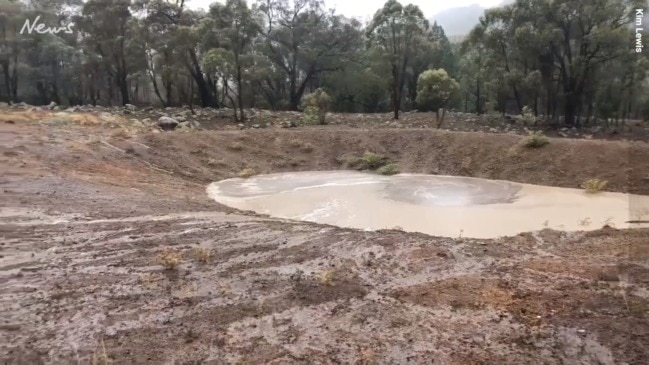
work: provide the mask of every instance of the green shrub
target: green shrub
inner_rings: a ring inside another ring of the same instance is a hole
[[[375,153],[367,151],[364,154],[361,159],[362,165],[362,169],[375,170],[383,166],[387,163],[387,159],[385,156]]]
[[[323,124],[325,123],[320,123],[320,114],[319,110],[315,107],[311,106],[309,106],[304,109],[303,116],[302,120],[304,124],[310,125],[319,124]]]
[[[249,178],[255,175],[256,175],[256,173],[254,169],[250,168],[245,168],[238,173],[238,176],[241,178]]]
[[[521,112],[521,116],[523,121],[526,125],[536,123],[536,117],[534,114],[533,109],[528,106],[524,106]]]
[[[523,143],[524,146],[530,148],[540,148],[550,143],[549,139],[542,133],[542,132],[539,131],[532,133],[528,136],[526,138]]]
[[[398,167],[395,163],[390,163],[379,168],[377,171],[379,174],[388,176],[395,175],[399,173]]]
[[[310,124],[318,124],[322,125],[326,124],[326,114],[329,110],[331,106],[332,100],[330,96],[326,92],[321,89],[317,89],[317,90],[303,97],[302,104],[304,111],[304,122]]]
[[[586,192],[590,194],[594,194],[598,193],[602,191],[607,187],[608,181],[602,180],[598,178],[593,178],[595,179],[589,179],[584,182],[581,186]]]

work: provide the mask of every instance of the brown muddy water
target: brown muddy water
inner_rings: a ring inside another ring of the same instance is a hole
[[[280,218],[308,221],[345,227],[372,230],[397,228],[413,232],[420,232],[437,236],[483,238],[493,238],[549,228],[566,231],[595,230],[607,224],[619,228],[649,227],[649,224],[626,223],[633,220],[649,219],[649,196],[604,192],[596,194],[588,194],[579,189],[560,188],[484,179],[463,177],[411,174],[384,176],[353,171],[324,171],[284,173],[257,176],[247,179],[235,178],[212,183],[207,188],[208,195],[217,202],[242,210],[250,210]]]

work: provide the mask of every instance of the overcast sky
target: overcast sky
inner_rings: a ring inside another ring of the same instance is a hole
[[[357,17],[363,20],[370,18],[376,11],[382,7],[386,0],[325,0],[326,8],[335,8],[337,13],[350,17]],[[499,4],[504,0],[454,0],[450,2],[446,0],[400,0],[403,5],[410,3],[417,5],[422,9],[426,18],[430,18],[442,10],[455,7],[468,6],[472,4],[478,4],[484,7],[491,7]],[[209,6],[215,0],[190,0],[188,3],[191,8],[202,8],[207,10]],[[255,1],[248,0],[249,5]]]

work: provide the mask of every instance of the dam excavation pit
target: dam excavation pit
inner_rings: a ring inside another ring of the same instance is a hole
[[[286,219],[306,221],[367,230],[394,229],[450,237],[493,238],[549,228],[564,231],[595,230],[607,225],[618,228],[641,228],[649,225],[631,211],[649,211],[649,196],[604,192],[591,195],[580,189],[561,188],[467,177],[414,174],[402,174],[387,176],[355,171],[322,171],[318,172],[297,172],[260,175],[245,179],[235,178],[211,183],[207,188],[208,195],[217,202],[235,208]]]

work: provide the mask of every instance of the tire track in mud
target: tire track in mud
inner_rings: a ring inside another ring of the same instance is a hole
[[[233,362],[256,358],[250,350],[261,345],[263,355],[292,362],[318,356],[350,362],[373,356],[399,361],[435,357],[449,363],[476,358],[498,359],[527,358],[534,354],[515,345],[517,339],[530,337],[528,324],[513,312],[509,303],[519,284],[532,285],[540,281],[509,277],[505,288],[499,270],[512,271],[529,260],[537,250],[556,251],[554,246],[530,235],[517,237],[519,244],[516,248],[492,241],[468,240],[461,241],[395,231],[367,232],[245,216],[199,213],[195,217],[185,214],[52,223],[41,220],[2,222],[1,229],[25,240],[10,239],[11,251],[3,249],[3,263],[28,253],[30,257],[22,266],[0,270],[0,310],[8,314],[3,330],[12,345],[2,349],[27,354],[51,347],[50,358],[62,360],[90,353],[100,338],[126,362],[141,360],[137,352],[156,343],[166,343],[166,349],[156,355],[145,351],[147,359],[228,359]],[[186,256],[176,271],[161,270],[156,260],[162,247],[177,249]],[[574,347],[591,340],[591,347],[604,349],[585,358],[606,362],[608,348],[593,338],[573,337]],[[197,243],[214,251],[213,261],[204,265],[193,260],[191,250]],[[544,341],[571,333],[546,324],[539,338]],[[426,296],[446,293],[447,301],[426,302]],[[333,272],[332,283],[322,283],[321,273]],[[464,342],[468,350],[455,352],[447,350]],[[485,326],[491,329],[478,336],[474,329]],[[506,303],[491,303],[498,294]],[[562,277],[562,281],[573,281],[575,277]],[[474,286],[463,286],[476,279]],[[50,236],[45,246],[42,238]],[[200,345],[187,347],[198,340]]]

